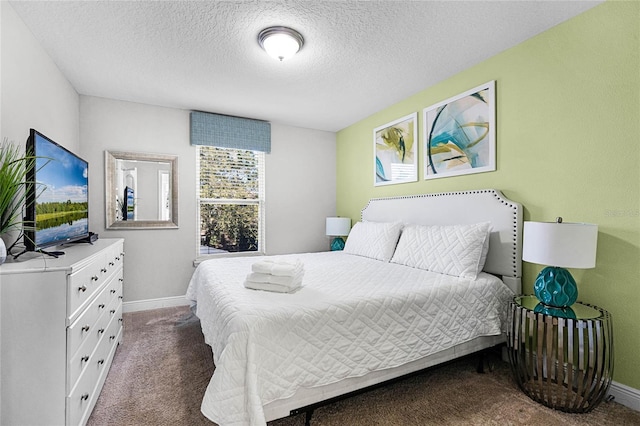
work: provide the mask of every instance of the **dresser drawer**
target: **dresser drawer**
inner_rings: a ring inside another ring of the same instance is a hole
[[[80,379],[71,393],[67,398],[67,425],[77,425],[81,424],[81,419],[89,408],[93,406],[94,393],[97,392],[96,385],[98,383],[99,373],[101,369],[96,362],[91,362],[83,373]]]
[[[110,299],[109,305],[106,305],[101,315],[96,321],[93,328],[87,333],[85,338],[78,350],[72,354],[68,368],[68,389],[73,389],[82,373],[93,361],[96,361],[96,349],[104,339],[110,340],[106,336],[113,332],[109,330],[113,319],[117,314],[119,305],[121,307],[121,302],[116,296]],[[101,294],[110,295],[109,288],[106,288]]]
[[[68,425],[84,424],[96,402],[112,361],[118,343],[122,333],[122,303],[117,297],[111,307],[113,311],[106,312],[103,316],[109,320],[105,331],[99,341],[98,345],[81,372],[80,377],[67,398]]]
[[[107,258],[107,266],[111,268],[117,268],[123,264],[124,256],[124,251],[122,245],[118,245],[109,251]]]
[[[113,298],[118,298],[122,301],[123,291],[123,270],[116,274],[111,282],[107,286],[107,298],[109,304]]]
[[[68,301],[67,305],[68,313],[68,324],[74,322],[78,316],[82,313],[86,303],[92,299],[103,284],[111,279],[112,275],[118,271],[122,270],[124,258],[123,244],[116,244],[93,258],[91,262],[86,266],[70,275],[68,281]]]
[[[68,279],[68,287],[67,294],[68,300],[67,307],[67,311],[69,322],[73,322],[82,311],[83,305],[94,296],[96,292],[106,280],[108,270],[106,266],[106,254],[103,253],[98,256],[87,266],[70,275]]]
[[[107,252],[106,257],[106,266],[108,270],[116,270],[122,266],[124,261],[124,256],[125,254],[123,249],[123,245],[116,245]]]
[[[113,313],[109,312],[110,317],[110,321],[104,334],[104,338],[100,343],[97,352],[99,353],[98,360],[103,359],[111,352],[113,346],[118,344],[123,327],[122,314],[122,302],[118,299],[116,299],[116,303],[113,309]]]
[[[113,296],[110,292],[112,286],[106,286],[100,293],[80,315],[72,325],[67,328],[67,352],[69,356],[73,356],[80,346],[87,340],[95,339],[93,346],[97,343],[98,335],[98,329],[97,320],[103,313],[107,311],[107,306]]]

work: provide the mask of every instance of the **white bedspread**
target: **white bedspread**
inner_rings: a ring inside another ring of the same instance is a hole
[[[358,377],[372,371],[398,366],[481,336],[501,334],[506,318],[506,309],[513,293],[496,277],[483,273],[475,280],[453,277],[338,252],[327,252],[277,257],[290,260],[300,259],[304,263],[305,273],[302,289],[289,295],[244,288],[243,282],[257,258],[233,258],[210,260],[200,264],[192,277],[186,296],[197,304],[196,313],[200,319],[206,342],[212,347],[216,369],[206,391],[201,408],[204,415],[220,425],[265,425],[262,406],[275,400],[290,397],[301,387],[312,387],[332,383],[348,377]]]

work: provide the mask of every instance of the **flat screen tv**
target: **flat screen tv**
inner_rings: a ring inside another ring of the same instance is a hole
[[[125,188],[124,197],[123,220],[135,220],[134,201],[134,190],[127,186]]]
[[[27,194],[25,219],[32,229],[25,229],[24,242],[26,251],[42,251],[46,253],[43,249],[89,237],[88,218],[88,163],[79,157],[36,130],[31,129],[27,145],[27,153],[36,156],[35,167],[27,171],[27,179],[35,184],[30,187]]]

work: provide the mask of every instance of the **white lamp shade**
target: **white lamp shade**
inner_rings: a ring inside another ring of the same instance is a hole
[[[346,236],[349,234],[351,227],[351,219],[343,217],[326,217],[326,236]]]
[[[596,261],[597,237],[598,228],[596,224],[578,223],[558,223],[524,222],[523,251],[522,260],[529,262],[543,265],[570,268],[586,269],[595,267]]]

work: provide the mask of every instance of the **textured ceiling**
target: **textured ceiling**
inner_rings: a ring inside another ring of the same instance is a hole
[[[238,1],[9,1],[13,7],[77,91],[81,94],[190,110],[199,110],[261,119],[295,126],[332,131],[337,131],[552,27],[602,2],[570,1]],[[280,63],[262,51],[256,40],[261,29],[274,25],[289,26],[304,34],[304,48],[291,59]]]

